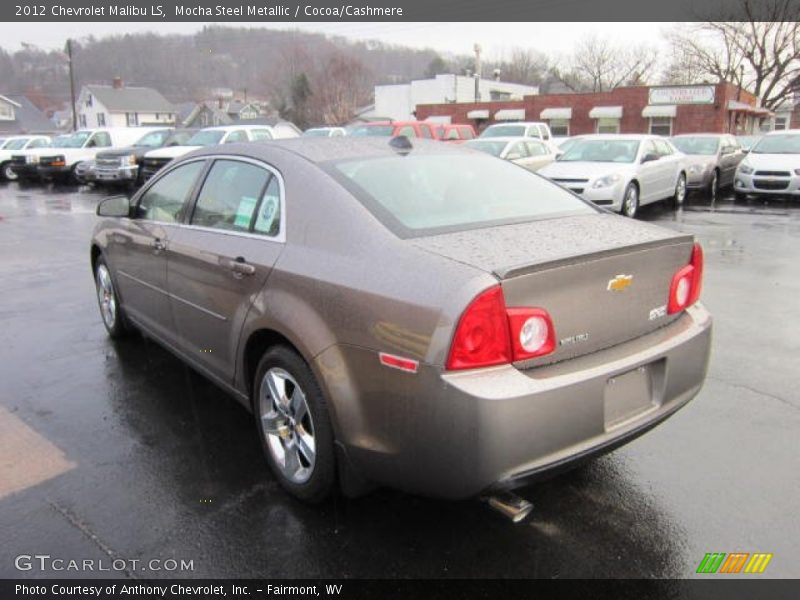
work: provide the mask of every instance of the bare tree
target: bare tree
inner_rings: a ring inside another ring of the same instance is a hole
[[[668,34],[675,58],[665,73],[665,81],[677,83],[695,83],[705,80],[730,81],[748,90],[761,99],[762,105],[771,109],[791,99],[800,89],[800,4],[797,0],[740,0],[735,14],[716,13],[734,20],[716,21],[709,20],[690,26],[682,25]]]
[[[353,58],[340,53],[332,55],[315,75],[312,83],[313,89],[309,110],[309,120],[315,124],[336,125],[343,125],[351,120],[359,107],[367,103],[371,96],[371,75],[361,62]]]
[[[596,92],[607,91],[625,85],[644,85],[652,76],[658,57],[655,48],[645,45],[630,46],[613,43],[609,38],[601,38],[595,35],[590,35],[580,40],[571,56],[566,59],[566,66],[562,68],[554,67],[552,72],[566,85],[575,91],[591,91]]]
[[[515,47],[511,49],[509,61],[503,61],[499,66],[502,73],[502,79],[506,81],[527,84],[537,84],[541,82],[549,67],[549,58],[543,53],[527,48]]]

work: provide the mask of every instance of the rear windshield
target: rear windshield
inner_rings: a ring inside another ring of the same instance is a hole
[[[696,136],[689,137],[676,137],[671,139],[672,143],[683,153],[691,155],[714,155],[717,151],[719,143],[719,138],[714,137]]]
[[[765,136],[753,147],[751,152],[755,154],[800,154],[800,134],[782,134]]]
[[[391,136],[394,130],[393,125],[388,125],[384,126],[355,126],[348,130],[348,135],[351,136],[361,137],[368,136]]]
[[[514,137],[521,137],[526,135],[526,126],[522,125],[497,125],[495,126],[491,126],[482,133],[480,137],[484,138],[497,137],[505,137],[509,136]]]
[[[401,238],[415,237],[578,214],[594,214],[596,210],[569,192],[524,168],[486,155],[456,154],[401,156],[331,162],[326,169],[359,199],[380,221]]]

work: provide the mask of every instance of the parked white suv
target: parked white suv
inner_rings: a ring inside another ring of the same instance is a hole
[[[142,180],[146,181],[160,169],[172,160],[200,147],[213,145],[285,138],[299,137],[300,133],[295,127],[260,125],[233,125],[204,128],[197,132],[187,141],[186,145],[165,147],[153,150],[145,154],[142,163]]]
[[[594,203],[619,212],[633,218],[641,205],[673,197],[676,204],[682,204],[686,194],[686,183],[685,156],[663,137],[649,135],[599,134],[585,137],[571,146],[553,163],[539,170],[540,174]]]
[[[800,199],[800,129],[770,132],[762,137],[739,164],[734,177],[734,189],[737,200],[750,195],[765,196],[791,196]]]
[[[132,144],[144,134],[158,128],[138,127],[126,128],[104,128],[79,130],[59,140],[58,146],[24,150],[13,154],[11,167],[15,173],[26,178],[61,179],[75,181],[75,168],[82,162],[93,161],[98,151],[109,148],[128,146]]]
[[[23,150],[49,147],[51,143],[51,137],[42,135],[29,135],[25,136],[14,136],[4,139],[0,145],[0,179],[13,180],[19,179],[17,175],[11,167],[11,163],[13,154]]]

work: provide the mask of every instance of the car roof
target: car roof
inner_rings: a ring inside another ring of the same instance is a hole
[[[479,138],[475,138],[471,140],[467,140],[467,143],[474,142],[512,142],[521,141],[537,143],[545,145],[545,142],[538,138],[535,138],[523,136],[494,136],[496,137]]]
[[[665,140],[667,139],[660,136],[646,134],[592,134],[583,136],[583,139],[592,140],[596,139],[599,140],[630,140],[637,141],[657,139]]]
[[[202,131],[210,130],[221,131],[228,131],[246,129],[272,129],[272,127],[268,125],[251,125],[237,125],[217,126],[207,127],[202,129]]]
[[[730,135],[732,134],[718,133],[685,133],[687,134],[682,134],[671,136],[671,137],[675,138],[698,137],[719,137],[725,135]]]
[[[507,121],[509,122],[493,123],[490,127],[502,125],[546,125],[546,123],[542,121]]]
[[[268,161],[275,151],[290,153],[316,164],[337,160],[349,160],[391,157],[397,156],[401,150],[390,145],[391,137],[344,137],[300,137],[296,138],[267,140],[245,143],[226,144],[221,148],[217,146],[203,147],[192,152],[190,156],[232,154]],[[474,151],[461,148],[462,145],[446,144],[439,141],[420,138],[411,139],[410,155],[439,155],[467,153],[472,157]]]
[[[765,136],[763,135],[769,136],[785,134],[800,134],[800,129],[787,129],[783,130],[779,130],[768,132],[765,134],[751,134],[754,136]]]

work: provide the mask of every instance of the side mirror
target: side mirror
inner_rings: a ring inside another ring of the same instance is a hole
[[[122,195],[119,195],[106,198],[99,203],[97,207],[96,214],[101,217],[120,218],[129,217],[131,209],[129,198]]]
[[[641,163],[645,163],[654,161],[659,159],[659,155],[658,155],[654,153],[648,153],[643,156],[641,160]]]

